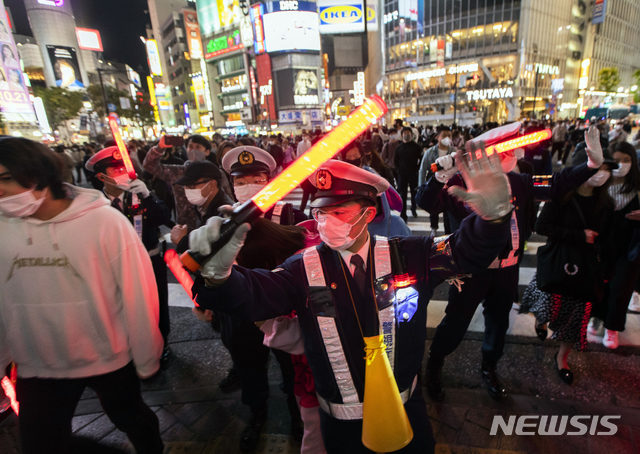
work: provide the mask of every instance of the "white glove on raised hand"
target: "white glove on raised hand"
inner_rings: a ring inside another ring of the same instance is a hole
[[[437,158],[435,163],[441,166],[444,170],[440,170],[435,173],[436,180],[441,183],[445,183],[459,171],[456,165],[455,160],[457,156],[457,152],[453,152],[452,154]]]
[[[128,191],[134,194],[136,194],[143,199],[147,198],[151,194],[144,182],[138,179],[137,179],[130,182]]]
[[[231,273],[231,268],[235,261],[236,257],[243,245],[247,232],[251,229],[250,225],[245,223],[238,227],[231,239],[218,253],[202,266],[201,270],[201,274],[204,278],[213,279],[227,279]],[[208,220],[206,225],[191,232],[189,236],[189,247],[191,251],[205,256],[211,253],[211,243],[217,241],[220,236],[220,229],[225,220],[220,217],[213,217]]]
[[[462,155],[456,162],[468,189],[467,191],[458,186],[449,187],[449,193],[463,201],[477,214],[486,220],[494,220],[505,216],[511,211],[510,194],[508,181],[503,171],[498,153],[494,152],[491,156],[487,157],[484,142],[478,143],[481,154],[480,160],[477,156],[476,144],[470,144],[468,151],[469,164]]]
[[[588,157],[588,167],[593,169],[597,169],[601,166],[604,161],[603,152],[600,141],[600,132],[596,126],[591,126],[585,133],[586,152]]]

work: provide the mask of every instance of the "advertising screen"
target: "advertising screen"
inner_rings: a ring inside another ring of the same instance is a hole
[[[0,111],[8,113],[35,113],[29,98],[28,90],[25,84],[20,65],[15,43],[6,20],[7,15],[0,15],[0,45],[2,48],[2,63],[0,67]],[[0,0],[0,10],[4,11],[5,9],[3,2]]]
[[[241,37],[239,29],[235,31],[210,39],[206,45],[205,60],[209,60],[220,55],[235,51],[244,48],[244,46],[241,41]]]
[[[159,53],[157,44],[156,40],[150,39],[145,41],[149,66],[152,76],[162,76],[162,67],[160,61]]]
[[[184,11],[184,21],[187,37],[187,43],[191,59],[199,59],[203,58],[203,52],[200,31],[197,14],[195,11]]]
[[[240,21],[242,14],[239,4],[239,0],[196,0],[201,34],[205,36],[216,33],[224,27],[236,24]]]
[[[267,52],[292,51],[297,50],[316,51],[320,51],[320,37],[318,27],[318,13],[309,11],[280,11],[278,12],[268,13],[263,16],[264,33]]]
[[[262,54],[255,57],[258,88],[258,95],[260,103],[261,114],[268,109],[270,118],[275,121],[277,117],[274,92],[271,59],[268,54]]]
[[[312,70],[298,69],[294,69],[294,104],[299,105],[315,105],[319,104],[318,85],[318,80],[316,71]]]
[[[76,33],[80,49],[103,52],[103,48],[99,31],[90,29],[76,28]]]
[[[77,58],[76,49],[72,47],[47,45],[48,54],[52,65],[57,86],[64,88],[83,88],[84,86],[80,73],[79,66]]]
[[[141,86],[141,82],[140,75],[129,66],[125,65],[127,73],[129,80],[133,82],[136,86]]]
[[[320,32],[324,34],[341,33],[360,33],[364,32],[363,10],[363,5],[362,1],[354,0],[349,1],[339,0],[320,0],[317,2],[320,24]]]
[[[254,32],[254,50],[256,54],[264,53],[266,49],[265,47],[264,28],[262,18],[264,13],[263,4],[258,4],[251,7],[250,11],[250,15],[253,26]]]

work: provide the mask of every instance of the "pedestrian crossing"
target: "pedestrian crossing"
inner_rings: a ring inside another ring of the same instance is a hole
[[[536,255],[539,248],[544,245],[547,238],[534,234],[528,243],[520,269],[518,292],[520,298],[536,271]],[[444,318],[447,302],[448,284],[444,283],[437,287],[428,307],[427,328],[435,328]],[[510,326],[507,334],[519,336],[536,337],[534,329],[534,316],[530,314],[518,314],[518,304],[514,304],[514,307],[510,314]],[[619,338],[620,345],[627,345],[640,346],[640,314],[628,313],[626,330],[620,333]],[[431,227],[429,216],[427,212],[418,207],[416,218],[409,217],[407,223],[413,235],[430,235]],[[171,306],[184,307],[192,307],[193,303],[179,284],[171,283],[169,287],[169,301]],[[479,332],[484,332],[484,319],[482,315],[482,306],[478,306],[468,331]],[[299,208],[302,197],[302,190],[296,189],[283,200],[293,204],[294,208]],[[598,337],[588,333],[588,342],[602,343],[602,331]],[[444,225],[442,215],[439,216],[437,235],[444,235]],[[306,214],[309,215],[310,210],[307,203]],[[392,213],[399,215],[398,211]]]

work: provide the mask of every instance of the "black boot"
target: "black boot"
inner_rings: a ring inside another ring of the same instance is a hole
[[[251,419],[244,430],[241,436],[241,440],[240,449],[242,453],[250,453],[256,448],[259,442],[262,429],[267,419],[268,409],[266,402],[265,403],[251,408],[252,415]]]
[[[441,374],[444,363],[444,359],[430,352],[426,367],[426,387],[428,395],[435,401],[442,401],[444,398],[444,391],[441,379]]]
[[[482,379],[486,386],[489,394],[494,400],[499,401],[503,399],[506,395],[506,391],[502,387],[496,372],[496,364],[492,362],[487,360],[483,360],[481,368],[481,373]]]
[[[224,393],[230,393],[237,390],[241,388],[241,381],[238,375],[236,370],[232,368],[229,370],[228,374],[219,384],[220,390]]]

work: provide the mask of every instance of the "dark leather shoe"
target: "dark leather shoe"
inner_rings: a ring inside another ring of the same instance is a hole
[[[554,366],[558,375],[562,381],[568,385],[572,385],[574,377],[572,371],[568,369],[562,368],[564,369],[560,369],[558,366],[557,361],[558,352],[554,357]]]
[[[496,401],[500,401],[506,397],[506,391],[501,385],[495,369],[495,365],[491,364],[487,361],[483,361],[481,369],[481,375],[483,381],[487,387],[488,394]]]
[[[412,210],[412,215],[415,219],[416,217],[417,219],[418,215],[416,210]]]
[[[241,381],[235,369],[231,368],[229,371],[227,377],[222,380],[219,385],[220,390],[224,393],[230,393],[237,390],[241,388]]]
[[[537,335],[537,336],[542,342],[546,339],[548,334],[548,330],[545,328],[546,329],[539,328],[540,325],[535,322],[534,323],[534,325],[535,331]]]
[[[431,399],[438,402],[443,400],[445,396],[441,378],[441,374],[444,363],[444,359],[436,358],[434,356],[430,355],[427,361],[426,370],[426,386],[427,392]]]
[[[260,437],[262,430],[267,418],[267,411],[259,413],[254,413],[251,419],[241,435],[240,451],[243,453],[250,453],[256,448],[260,440]]]

